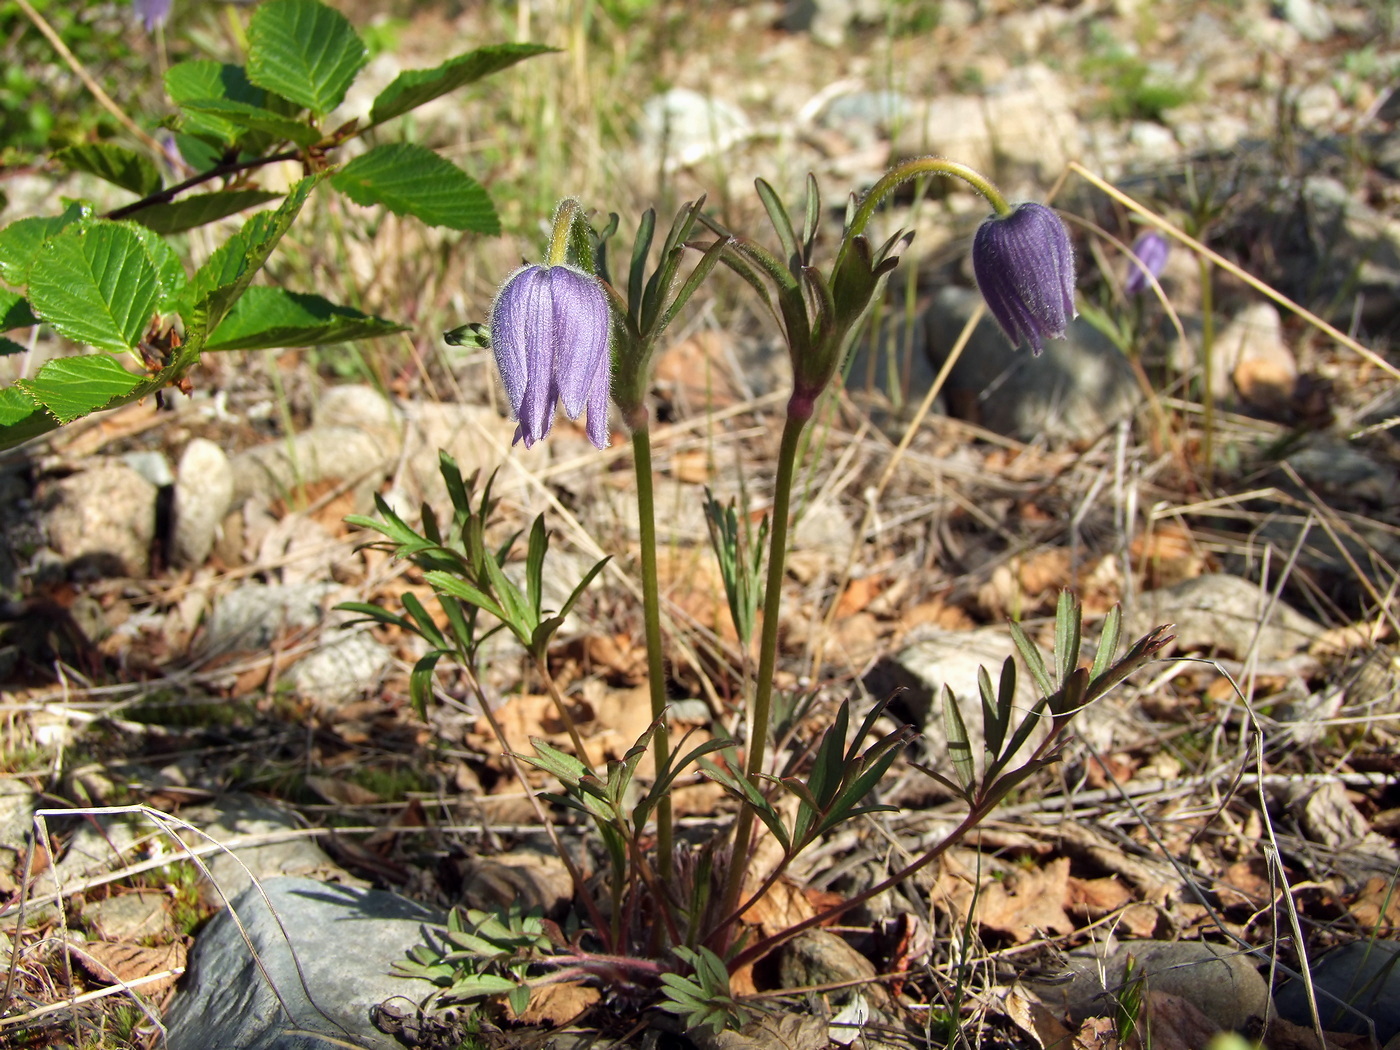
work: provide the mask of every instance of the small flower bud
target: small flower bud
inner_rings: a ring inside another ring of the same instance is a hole
[[[527,448],[548,435],[558,403],[562,401],[567,416],[575,420],[587,409],[587,436],[599,449],[609,447],[608,406],[610,379],[611,314],[606,292],[594,278],[564,265],[548,267],[536,264],[517,270],[502,286],[492,307],[490,324],[492,348],[514,417],[520,422],[514,440],[524,442]]]
[[[173,0],[133,0],[133,10],[141,22],[144,30],[148,35],[152,35],[166,24],[171,11]]]
[[[1075,274],[1072,248],[1064,225],[1052,209],[1029,201],[1018,206],[1006,217],[993,216],[982,223],[975,236],[972,255],[975,277],[990,311],[1013,344],[1028,343],[1035,354],[1042,352],[1044,337],[1063,337],[1069,322],[1077,315],[1074,303]]]
[[[1151,285],[1151,279],[1159,278],[1164,270],[1170,249],[1168,240],[1157,230],[1148,230],[1138,236],[1132,244],[1128,272],[1124,285],[1124,292],[1130,296],[1140,295]]]

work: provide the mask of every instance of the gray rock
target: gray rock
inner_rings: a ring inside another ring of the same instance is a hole
[[[674,88],[643,103],[637,134],[642,145],[652,156],[652,163],[663,163],[669,166],[684,167],[727,150],[753,134],[752,124],[744,112],[731,103],[684,88]]]
[[[882,698],[898,693],[895,703],[903,706],[912,721],[922,730],[938,768],[944,773],[952,771],[943,714],[943,686],[949,687],[957,700],[969,735],[975,763],[980,767],[984,748],[978,670],[979,666],[985,666],[996,689],[1004,661],[1015,653],[1015,645],[1007,631],[996,627],[956,632],[939,632],[913,642],[892,657],[883,658],[867,673],[863,684],[873,697]],[[1030,675],[1018,672],[1013,731],[1019,715],[1029,711],[1038,698]],[[1046,735],[1047,722],[1034,730],[1020,754],[1023,758]]]
[[[490,407],[425,401],[404,406],[409,427],[405,440],[404,458],[406,462],[405,478],[414,498],[427,501],[444,514],[449,505],[440,471],[440,450],[454,457],[464,479],[479,471],[481,486],[493,471],[499,470],[493,489],[493,494],[500,495],[518,491],[525,482],[521,474],[538,472],[549,464],[555,439],[536,443],[532,450],[512,446],[516,423]],[[418,509],[416,504],[411,508],[397,508],[414,516]]]
[[[1178,996],[1189,1001],[1224,1030],[1243,1030],[1255,1019],[1266,1019],[1270,1012],[1269,988],[1247,955],[1219,945],[1196,941],[1171,942],[1151,941],[1110,941],[1106,952],[1092,946],[1069,953],[1066,960],[1073,979],[1056,984],[1027,983],[1050,1008],[1064,1011],[1077,1023],[1094,1016],[1112,1016],[1117,1006],[1129,954],[1153,991]]]
[[[220,598],[214,607],[199,646],[201,654],[208,656],[224,652],[266,650],[281,630],[287,628],[312,628],[323,618],[323,602],[336,586],[325,581],[292,585],[246,584]]]
[[[403,410],[389,397],[368,385],[346,384],[326,390],[316,405],[313,420],[315,426],[354,428],[377,437],[388,456],[398,455],[405,423]]]
[[[1395,507],[1400,500],[1394,467],[1380,463],[1363,449],[1337,436],[1322,431],[1308,435],[1302,447],[1287,456],[1286,461],[1306,484],[1325,498],[1360,498],[1377,507]],[[1281,484],[1288,486],[1290,480],[1280,479]]]
[[[1260,623],[1271,596],[1249,580],[1225,574],[1207,574],[1170,587],[1144,593],[1125,619],[1124,634],[1136,638],[1158,624],[1174,624],[1175,641],[1168,650],[1199,651],[1243,658],[1253,649],[1259,660],[1280,660],[1306,647],[1322,631],[1318,625],[1280,600],[1273,604],[1268,621]]]
[[[230,462],[220,445],[203,438],[193,438],[180,457],[175,483],[173,513],[172,560],[177,566],[194,567],[203,564],[211,552],[222,522],[230,509],[234,490],[234,479]]]
[[[121,461],[134,470],[157,488],[162,488],[174,483],[175,477],[168,459],[163,452],[155,450],[141,450],[127,453],[121,456]]]
[[[267,902],[250,886],[232,904],[247,933],[248,943],[226,909],[215,917],[198,940],[190,960],[190,969],[168,1015],[168,1050],[319,1050],[329,1044],[315,1035],[290,1034],[294,1028],[375,1050],[400,1050],[399,1042],[375,1029],[370,1013],[377,1004],[398,996],[419,1003],[434,990],[428,982],[390,976],[391,965],[404,959],[409,948],[425,942],[427,929],[442,922],[441,914],[391,893],[327,884],[304,878],[276,878],[264,883]]]
[[[1338,299],[1340,317],[1350,322],[1354,304],[1360,304],[1360,321],[1369,326],[1387,328],[1400,308],[1400,218],[1370,206],[1339,180],[1320,175],[1307,177],[1302,188],[1307,224],[1314,244],[1326,246],[1326,267],[1316,255],[1305,253],[1294,259],[1295,271],[1289,274],[1288,286],[1308,290],[1314,301],[1325,301],[1345,288],[1346,294]]]
[[[1004,178],[1021,170],[1046,183],[1058,177],[1068,160],[1080,154],[1084,134],[1075,113],[1075,102],[1065,81],[1046,65],[1033,62],[1010,71],[983,96],[955,95],[941,97],[931,104],[923,121],[914,120],[899,131],[893,142],[893,153],[904,158],[932,153],[949,157]]]
[[[789,31],[806,31],[818,42],[829,47],[840,47],[845,42],[847,31],[858,23],[882,25],[887,15],[884,0],[788,0],[779,25]]]
[[[1013,348],[991,317],[984,316],[949,376],[945,396],[952,409],[994,431],[1028,441],[1091,441],[1134,411],[1141,393],[1125,356],[1113,344],[1081,320],[1070,323],[1067,338],[1046,341],[1044,353],[1037,358],[1026,350]],[[940,367],[981,298],[975,290],[949,286],[940,290],[924,315],[929,335],[928,354],[935,372]]]
[[[1294,28],[1304,40],[1313,43],[1319,43],[1330,38],[1336,29],[1333,20],[1326,7],[1317,0],[1282,0],[1277,7],[1278,16]]]
[[[914,105],[908,97],[893,91],[858,91],[835,96],[822,111],[817,122],[822,126],[838,132],[851,142],[866,145],[889,136],[892,130],[906,124],[914,116]]]
[[[376,687],[392,663],[392,652],[363,629],[351,632],[331,634],[322,646],[290,667],[285,678],[297,693],[323,705],[334,706],[351,700]]]
[[[46,485],[39,499],[51,545],[69,562],[70,570],[110,575],[142,576],[148,573],[150,549],[155,533],[157,488],[129,466],[119,461],[98,462],[95,466]]]
[[[103,940],[132,942],[144,937],[156,937],[168,934],[170,927],[170,915],[163,895],[154,892],[121,893],[93,903],[84,910],[84,918]]]
[[[369,508],[372,494],[382,482],[397,457],[383,437],[355,426],[314,426],[289,439],[283,438],[237,453],[231,461],[234,484],[234,503],[240,503],[254,495],[274,499],[285,497],[298,486],[329,479],[337,479],[355,483],[356,507]]]
[[[1279,405],[1286,405],[1296,383],[1298,370],[1294,355],[1283,339],[1282,322],[1277,308],[1270,302],[1259,302],[1249,306],[1233,317],[1220,332],[1213,347],[1212,386],[1218,399],[1234,399],[1237,387],[1248,395],[1250,391],[1250,376],[1268,376],[1271,384],[1279,387],[1274,399]]]
[[[37,796],[22,780],[0,778],[0,849],[20,850],[24,848],[26,840],[33,826],[33,812],[36,807]]]
[[[1363,1021],[1340,1004],[1347,1004],[1374,1023],[1378,1040],[1383,1044],[1400,1036],[1400,940],[1363,940],[1340,946],[1311,962],[1310,972],[1318,997],[1319,1014],[1325,1030],[1332,1032],[1363,1033],[1367,1030]],[[1304,987],[1301,981],[1289,979],[1280,986],[1276,999],[1279,1016],[1294,1023],[1311,1026],[1311,1020]]]
[[[214,904],[233,899],[251,885],[252,878],[263,880],[284,876],[295,876],[334,881],[343,885],[365,886],[333,862],[312,837],[304,836],[260,843],[237,844],[233,841],[239,836],[261,836],[272,838],[303,827],[303,822],[289,809],[249,795],[229,794],[213,804],[187,811],[181,815],[204,833],[189,838],[191,846],[205,845],[212,841],[228,845],[228,849],[206,854],[203,859],[212,885],[205,884],[204,896]]]

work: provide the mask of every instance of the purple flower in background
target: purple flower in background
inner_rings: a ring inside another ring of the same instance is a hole
[[[609,446],[608,407],[610,380],[611,316],[606,292],[596,279],[565,266],[529,265],[515,272],[503,285],[492,307],[490,324],[492,349],[518,426],[515,441],[523,440],[527,448],[548,435],[559,401],[572,420],[588,409],[587,434],[593,445],[601,449]]]
[[[1074,302],[1075,275],[1073,252],[1066,229],[1057,214],[1045,205],[1031,202],[1020,204],[1007,217],[994,216],[984,221],[975,236],[972,258],[977,284],[992,314],[1014,346],[1026,341],[1036,355],[1042,351],[1044,338],[1064,336],[1069,321],[1077,315]]]
[[[142,23],[144,30],[148,35],[153,34],[165,25],[169,17],[174,0],[132,0],[135,13]]]
[[[1129,271],[1124,284],[1124,292],[1130,296],[1141,295],[1150,285],[1152,280],[1161,277],[1170,251],[1168,240],[1157,230],[1149,230],[1140,234],[1132,244]]]

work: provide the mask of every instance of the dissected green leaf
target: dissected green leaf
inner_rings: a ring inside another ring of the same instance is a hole
[[[233,305],[219,326],[208,338],[204,349],[212,351],[266,349],[333,344],[358,339],[379,337],[408,330],[405,326],[330,302],[320,296],[291,292],[281,287],[250,286]]]
[[[1048,696],[1054,692],[1056,687],[1050,676],[1043,656],[1039,648],[1026,634],[1024,630],[1018,623],[1011,621],[1009,627],[1015,644],[1043,696]]]
[[[370,114],[370,126],[376,125],[408,112],[434,99],[532,56],[556,51],[557,49],[541,45],[525,43],[513,44],[508,43],[480,48],[453,58],[432,69],[404,71],[375,98]]]
[[[89,173],[142,197],[158,191],[163,185],[160,172],[153,161],[144,155],[120,144],[101,142],[70,146],[55,153],[54,158],[71,170]]]
[[[161,287],[157,271],[138,235],[121,223],[98,221],[67,228],[47,240],[39,250],[30,269],[28,287],[30,304],[35,314],[70,339],[106,350],[120,351],[133,348],[142,337],[159,300]]]
[[[20,293],[0,288],[0,331],[8,331],[18,328],[32,326],[39,323],[24,296]]]
[[[971,787],[975,779],[975,772],[968,733],[960,709],[958,702],[951,689],[945,684],[942,698],[945,733],[948,741],[949,756],[959,780],[965,790]]]
[[[1091,671],[1091,681],[1099,678],[1111,666],[1116,657],[1121,635],[1121,606],[1115,604],[1106,615],[1100,632],[1100,640]]]
[[[1057,605],[1055,655],[1059,683],[1063,684],[1078,665],[1082,634],[1082,615],[1079,603],[1067,589],[1060,593]]]
[[[281,95],[323,116],[339,105],[352,82],[368,60],[368,50],[345,16],[317,0],[271,0],[255,9],[248,28],[248,77],[253,83]]]
[[[332,184],[356,203],[367,206],[383,205],[398,215],[412,215],[430,225],[488,234],[500,233],[499,221],[492,203],[481,185],[445,158],[425,147],[409,143],[392,143],[378,146],[353,159],[331,177]]]
[[[104,353],[56,359],[46,363],[33,378],[19,381],[16,385],[51,413],[61,423],[66,423],[107,405],[115,399],[131,392],[142,383],[142,378],[125,370],[115,358]]]
[[[20,219],[0,230],[0,278],[12,285],[21,286],[27,283],[29,270],[36,254],[43,243],[71,224],[85,220],[91,216],[92,210],[88,204],[72,203],[58,216],[39,216]]]

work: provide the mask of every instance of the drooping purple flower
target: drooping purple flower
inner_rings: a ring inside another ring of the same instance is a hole
[[[1036,355],[1042,351],[1044,338],[1064,336],[1068,324],[1077,314],[1074,302],[1075,275],[1073,252],[1064,224],[1053,210],[1039,203],[1029,202],[1018,205],[1007,217],[990,216],[977,231],[973,247],[973,265],[978,286],[994,318],[1014,345],[1026,342]]]
[[[1151,279],[1159,278],[1164,270],[1170,249],[1168,240],[1157,230],[1148,230],[1140,234],[1132,244],[1129,262],[1129,271],[1124,284],[1124,292],[1130,296],[1140,295],[1151,285]]]
[[[170,15],[174,0],[132,0],[135,13],[142,23],[145,32],[149,35],[153,34],[165,25]]]
[[[490,323],[492,348],[513,414],[519,423],[514,440],[523,440],[527,448],[548,435],[559,401],[570,419],[576,419],[587,408],[587,435],[592,444],[601,449],[609,446],[608,405],[610,382],[611,319],[607,294],[597,280],[567,266],[544,266],[536,264],[519,269],[503,284],[493,304]]]

